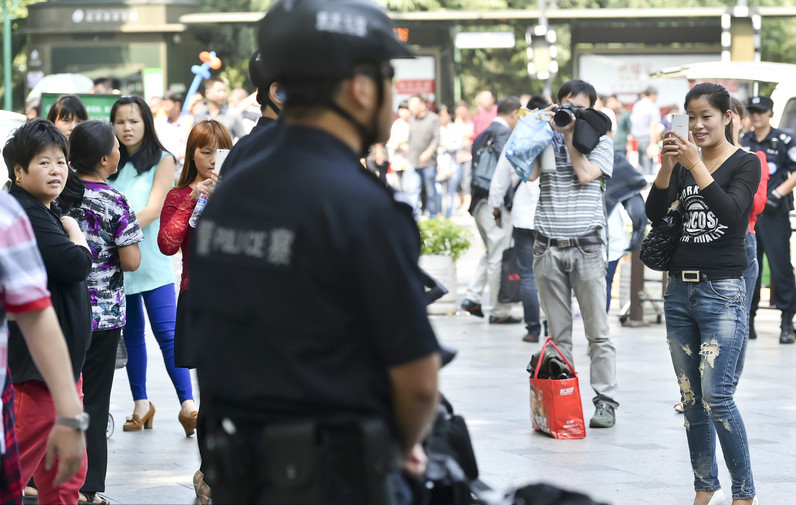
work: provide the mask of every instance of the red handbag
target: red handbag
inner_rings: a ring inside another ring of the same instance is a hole
[[[586,436],[578,379],[574,368],[557,347],[549,336],[542,345],[540,356],[533,374],[530,378],[530,396],[531,418],[534,430],[549,434],[558,439],[578,439]],[[562,379],[546,379],[537,378],[545,356],[544,351],[548,344],[552,345],[555,350],[569,368],[572,374],[572,378]]]

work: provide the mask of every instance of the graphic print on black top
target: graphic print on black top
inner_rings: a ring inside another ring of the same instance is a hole
[[[684,210],[683,231],[680,242],[687,243],[704,244],[713,242],[724,236],[728,227],[719,223],[718,219],[708,206],[706,201],[700,194],[698,185],[687,185],[681,192],[680,196]]]

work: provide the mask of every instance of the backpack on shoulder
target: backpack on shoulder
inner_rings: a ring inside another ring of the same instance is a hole
[[[496,168],[500,154],[497,150],[494,143],[494,138],[489,138],[485,144],[477,151],[476,155],[473,159],[472,187],[488,192],[490,188],[492,178]]]

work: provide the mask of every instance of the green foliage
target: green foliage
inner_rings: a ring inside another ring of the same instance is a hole
[[[471,234],[467,228],[454,223],[450,219],[444,218],[420,220],[418,226],[421,237],[421,254],[434,255],[443,255],[450,256],[454,262],[471,246],[469,238]]]

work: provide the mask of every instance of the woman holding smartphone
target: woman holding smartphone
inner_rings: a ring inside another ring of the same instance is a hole
[[[175,331],[175,361],[177,366],[195,368],[195,343],[185,331],[186,304],[188,295],[190,263],[190,251],[195,231],[188,223],[200,196],[211,197],[218,179],[216,167],[216,155],[218,149],[229,149],[233,146],[230,134],[224,125],[214,120],[205,120],[196,124],[190,133],[187,141],[184,166],[176,187],[170,190],[166,198],[161,217],[161,226],[158,236],[158,246],[164,255],[175,255],[181,248],[183,266],[177,310],[177,319]],[[211,492],[208,484],[204,482],[204,470],[203,465],[194,475],[193,482],[195,493],[201,504],[206,505],[209,501]],[[187,418],[179,416],[187,437],[192,435],[196,428],[198,412]],[[201,454],[203,446],[201,442],[202,430],[197,434]]]
[[[732,117],[730,95],[724,87],[713,83],[701,83],[686,94],[685,105],[689,120],[688,137],[669,131],[663,141],[662,164],[646,203],[647,215],[653,223],[661,220],[673,202],[678,199],[684,212],[682,237],[673,254],[664,300],[668,344],[684,407],[687,438],[694,477],[695,505],[724,504],[724,494],[719,483],[714,441],[719,440],[732,481],[732,505],[757,504],[745,427],[734,398],[736,372],[747,330],[746,291],[743,275],[747,262],[744,243],[755,192],[760,178],[760,164],[757,157],[733,146],[731,124]]]

